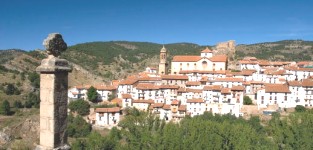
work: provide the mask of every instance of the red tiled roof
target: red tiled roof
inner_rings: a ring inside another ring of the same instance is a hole
[[[231,93],[230,88],[223,88],[221,91],[222,94],[230,94]]]
[[[242,70],[241,73],[242,75],[246,75],[250,76],[257,71],[255,70]]]
[[[186,55],[182,55],[180,56],[174,56],[172,62],[196,62],[202,58],[199,56],[194,56]]]
[[[163,107],[164,110],[170,110],[171,108],[171,106],[167,104],[166,103]]]
[[[186,105],[180,105],[178,109],[178,111],[186,111]]]
[[[162,89],[177,89],[180,87],[176,85],[160,85],[159,88]]]
[[[211,51],[207,46],[206,49],[202,50],[201,53],[212,53],[212,49]]]
[[[155,102],[152,100],[133,100],[133,103],[146,103],[153,104]]]
[[[162,80],[188,80],[188,76],[184,75],[163,75],[161,76]]]
[[[131,98],[133,97],[129,94],[122,94],[122,98],[124,99]]]
[[[107,113],[120,112],[120,108],[118,107],[115,107],[111,108],[97,108],[96,107],[95,112]]]
[[[179,105],[179,101],[177,100],[173,100],[171,103],[171,105]]]
[[[231,90],[234,91],[244,91],[245,89],[245,87],[243,86],[232,86]]]
[[[128,79],[120,81],[119,85],[131,85],[135,84],[138,80],[136,79]]]
[[[264,82],[260,81],[250,81],[250,84],[264,84]]]
[[[140,81],[159,81],[162,79],[159,77],[141,77],[137,79]]]
[[[78,88],[76,89],[88,89],[92,86],[90,85],[79,85],[74,87]]]
[[[202,93],[202,89],[198,89],[186,88],[186,92],[198,93]]]
[[[310,87],[313,86],[313,81],[310,79],[304,79],[302,82],[302,86],[306,87]]]
[[[201,80],[200,81],[200,82],[204,82],[208,81],[208,77],[206,76],[202,76]]]
[[[155,103],[151,106],[153,106],[153,108],[162,108],[164,104],[165,103]]]
[[[299,81],[288,81],[288,85],[291,86],[302,86],[302,83]]]
[[[187,103],[204,103],[203,99],[199,98],[199,99],[194,98],[192,99],[187,99]]]
[[[227,82],[243,82],[243,79],[241,78],[225,77],[227,78],[217,78],[213,81]]]
[[[208,91],[214,90],[215,91],[221,91],[222,87],[221,85],[211,85],[209,86],[204,86],[203,90]]]
[[[138,89],[142,90],[155,89],[159,89],[158,86],[155,85],[150,83],[140,83],[135,87]]]
[[[117,87],[109,85],[95,85],[97,86],[93,86],[98,90],[106,90],[110,91],[118,89],[117,88]]]
[[[116,99],[115,97],[112,101],[111,99],[111,103],[114,103],[120,105],[118,106],[122,106],[122,99],[116,97]]]
[[[209,59],[213,62],[226,62],[227,60],[227,56],[225,55],[217,55],[215,56],[214,56],[210,58]]]
[[[184,88],[180,88],[179,87],[178,92],[182,92],[185,93],[186,91],[186,89]]]
[[[189,86],[197,86],[201,85],[201,82],[197,81],[190,81],[186,82],[186,85]]]
[[[272,92],[277,93],[290,93],[289,87],[287,85],[283,84],[265,84],[265,92],[268,93]]]

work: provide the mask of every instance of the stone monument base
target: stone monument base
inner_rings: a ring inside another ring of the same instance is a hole
[[[71,149],[69,145],[65,144],[67,145],[60,146],[56,148],[44,147],[46,146],[38,145],[36,146],[35,150],[70,150]]]

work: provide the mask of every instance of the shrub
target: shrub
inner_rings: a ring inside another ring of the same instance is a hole
[[[83,115],[88,115],[90,110],[89,111],[90,106],[88,102],[81,99],[78,100],[74,101],[71,101],[68,106],[68,108],[69,108],[71,112],[76,112],[80,115],[85,116]]]
[[[297,105],[295,108],[295,111],[298,112],[305,112],[306,110],[306,108],[305,107],[301,105]]]
[[[244,105],[252,105],[252,101],[250,97],[248,96],[244,96],[244,99],[243,97],[244,103],[243,101]]]

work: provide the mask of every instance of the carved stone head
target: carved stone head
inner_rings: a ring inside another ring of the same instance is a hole
[[[52,33],[50,34],[49,34],[47,38],[43,41],[43,45],[44,45],[47,51],[48,55],[52,55],[56,57],[58,57],[61,53],[62,52],[66,50],[67,49],[67,45],[64,41],[61,34],[57,33]]]

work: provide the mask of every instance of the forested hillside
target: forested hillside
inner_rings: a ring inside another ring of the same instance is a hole
[[[76,45],[69,47],[67,51],[63,55],[63,57],[70,61],[75,63],[94,73],[107,79],[114,79],[123,78],[130,74],[137,72],[142,71],[148,66],[157,67],[159,60],[159,53],[162,46],[161,44],[142,42],[135,42],[115,41],[113,42],[97,42],[85,43]],[[204,46],[200,46],[195,44],[187,43],[178,43],[174,44],[166,44],[165,46],[168,50],[168,60],[171,60],[174,55],[199,55]]]

